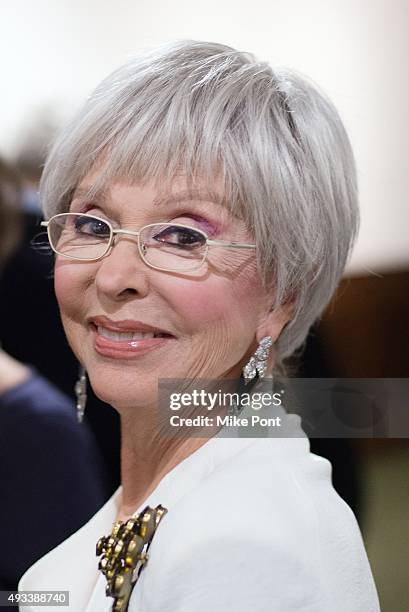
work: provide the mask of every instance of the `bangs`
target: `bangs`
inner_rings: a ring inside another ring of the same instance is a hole
[[[235,216],[242,218],[249,229],[254,227],[254,177],[260,174],[253,145],[257,141],[260,124],[255,125],[255,118],[262,117],[267,106],[265,92],[271,90],[271,73],[268,66],[248,62],[248,56],[237,51],[221,52],[215,44],[215,53],[200,60],[196,53],[182,61],[179,53],[167,57],[167,71],[163,65],[163,56],[145,56],[129,62],[104,80],[87,101],[79,116],[75,117],[56,143],[54,150],[60,158],[60,164],[54,164],[53,176],[46,172],[47,179],[42,181],[42,202],[46,216],[67,210],[73,191],[87,173],[96,170],[95,181],[88,194],[90,198],[114,181],[122,180],[130,184],[152,182],[160,192],[170,191],[176,178],[184,178],[188,190],[196,191],[199,184],[208,191],[214,189],[216,179],[221,188],[222,204]],[[254,168],[249,168],[249,160],[253,160]]]
[[[194,199],[199,196],[205,196],[226,208],[229,213],[244,220],[247,226],[252,227],[252,221],[244,204],[243,189],[233,177],[228,167],[218,154],[213,157],[201,155],[197,148],[194,156],[190,155],[184,147],[184,139],[177,143],[171,133],[166,141],[159,124],[155,132],[151,131],[149,140],[142,139],[137,125],[133,131],[127,131],[121,138],[121,134],[97,156],[79,161],[83,171],[76,184],[70,191],[69,201],[75,188],[88,173],[93,174],[92,184],[84,195],[85,199],[94,199],[97,194],[106,190],[112,183],[121,182],[126,184],[143,186],[148,183],[152,184],[157,194],[158,201],[172,195],[177,184],[177,192],[182,191],[184,198],[190,197]],[[175,152],[175,144],[180,144],[179,150]],[[142,143],[135,147],[139,137]],[[65,201],[64,210],[69,202]],[[179,190],[179,184],[183,185]]]

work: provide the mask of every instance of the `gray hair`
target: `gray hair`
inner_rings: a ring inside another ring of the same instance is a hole
[[[257,264],[265,286],[271,288],[274,307],[291,300],[294,304],[294,314],[276,342],[276,372],[285,373],[283,361],[303,345],[311,325],[322,314],[338,283],[350,254],[359,224],[355,162],[349,140],[337,110],[324,94],[303,76],[289,69],[274,69],[250,55],[220,44],[194,41],[180,41],[137,56],[115,71],[98,86],[79,113],[60,134],[49,155],[40,185],[41,200],[46,217],[67,210],[73,190],[86,173],[103,159],[99,187],[113,178],[126,178],[133,182],[152,180],[162,185],[181,173],[192,181],[197,174],[210,180],[221,171],[224,184],[226,206],[241,216],[252,231],[257,245]]]

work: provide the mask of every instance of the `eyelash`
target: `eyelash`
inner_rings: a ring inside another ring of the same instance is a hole
[[[209,237],[213,237],[219,234],[220,230],[220,226],[200,215],[195,214],[188,210],[183,210],[179,213],[178,213],[176,218],[183,217],[189,217],[197,222],[201,227],[199,228],[206,233]],[[74,212],[86,213],[98,206],[92,202],[86,202],[81,205],[79,210]],[[169,219],[170,222],[174,219]]]

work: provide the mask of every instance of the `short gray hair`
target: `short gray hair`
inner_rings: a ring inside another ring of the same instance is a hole
[[[254,234],[260,275],[267,287],[271,287],[274,306],[294,300],[294,315],[276,342],[276,372],[286,373],[282,362],[304,344],[310,327],[322,313],[337,286],[351,251],[359,226],[356,171],[351,145],[337,110],[322,92],[305,77],[292,70],[276,69],[248,54],[220,44],[196,41],[180,41],[137,56],[108,76],[88,99],[79,113],[60,134],[49,155],[40,185],[41,200],[46,217],[67,210],[73,189],[101,158],[104,162],[99,180],[101,184],[114,178],[128,178],[131,182],[153,180],[161,184],[181,173],[187,177],[213,177],[221,171],[224,180],[226,205],[241,215]]]

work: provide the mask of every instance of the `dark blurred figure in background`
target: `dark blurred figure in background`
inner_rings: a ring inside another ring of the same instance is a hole
[[[35,365],[38,371],[65,393],[72,398],[78,371],[78,364],[67,342],[63,331],[53,285],[54,256],[45,239],[46,234],[39,224],[42,219],[42,213],[39,205],[37,190],[47,146],[53,134],[53,128],[41,117],[37,118],[38,127],[27,128],[27,136],[21,135],[22,146],[15,162],[22,178],[22,240],[0,275],[0,335],[5,349],[21,361]],[[119,415],[109,406],[101,402],[89,388],[85,420],[93,431],[103,458],[107,492],[107,499],[119,486]],[[47,243],[46,250],[37,247],[39,243]],[[26,316],[28,303],[30,307],[30,316]]]
[[[92,433],[87,425],[78,426],[73,402],[38,372],[36,361],[13,352],[17,360],[9,354],[8,338],[18,338],[22,344],[30,344],[32,339],[24,334],[24,328],[36,328],[38,324],[38,302],[33,310],[32,305],[40,291],[29,262],[9,267],[11,261],[18,262],[19,245],[25,229],[21,209],[21,182],[19,174],[0,159],[0,277],[7,277],[0,291],[1,314],[0,349],[0,537],[3,553],[0,560],[0,590],[16,590],[19,578],[29,566],[82,526],[103,504],[109,494],[101,455]],[[41,328],[43,337],[35,342],[42,345],[43,358],[51,362],[58,361],[55,354],[49,352],[48,328],[45,322]],[[18,299],[15,291],[24,287]],[[54,334],[55,326],[50,328],[50,334]],[[9,287],[13,296],[8,294]]]

